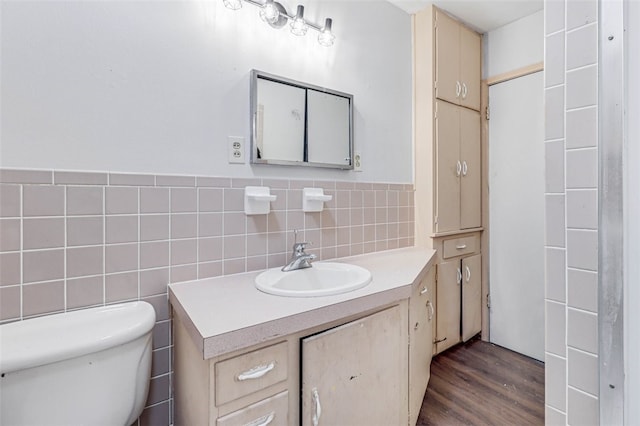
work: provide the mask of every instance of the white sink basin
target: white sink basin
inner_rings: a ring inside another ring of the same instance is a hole
[[[308,297],[332,295],[339,294],[355,290],[363,287],[371,282],[371,274],[367,269],[354,265],[330,262],[313,263],[311,268],[282,272],[280,268],[272,268],[258,275],[255,280],[256,286],[259,290],[269,294],[292,297]]]

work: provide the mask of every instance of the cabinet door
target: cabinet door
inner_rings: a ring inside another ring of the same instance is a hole
[[[433,284],[435,280],[435,267],[432,267],[411,296],[409,316],[410,320],[409,347],[409,412],[411,425],[416,424],[430,376],[430,366],[433,349],[433,334],[432,325],[434,321],[432,299]]]
[[[455,260],[438,264],[438,279],[436,284],[437,290],[437,321],[436,326],[437,332],[436,336],[437,348],[437,352],[439,353],[458,343],[460,340],[461,293],[460,284],[461,277],[460,260]]]
[[[407,424],[407,372],[406,321],[402,324],[399,305],[367,317],[303,339],[301,343],[302,357],[302,425],[357,425],[378,424],[382,425]]]
[[[460,96],[462,88],[459,77],[460,67],[460,58],[459,54],[460,40],[460,26],[456,21],[440,11],[436,9],[435,16],[435,93],[436,97],[456,104],[460,104]]]
[[[460,229],[460,179],[462,167],[460,159],[460,115],[459,108],[446,102],[436,101],[435,131],[436,135],[436,160],[434,166],[436,170],[436,194],[434,202],[435,216],[434,229],[438,232],[445,232]]]
[[[481,254],[462,259],[462,272],[463,276],[462,295],[462,340],[466,341],[480,332],[482,327],[481,320],[482,290],[481,292]]]
[[[480,87],[481,65],[481,39],[480,35],[469,29],[461,25],[460,28],[460,80],[462,85],[462,89],[460,99],[460,105],[479,111],[480,107]]]
[[[481,226],[481,137],[480,133],[481,123],[479,113],[465,108],[460,108],[460,158],[462,162],[462,176],[460,182],[460,229],[467,229]]]

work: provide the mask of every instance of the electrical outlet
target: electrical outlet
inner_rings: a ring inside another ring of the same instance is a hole
[[[358,152],[357,151],[354,155],[354,171],[361,172],[362,170],[362,158],[360,153]]]
[[[228,136],[228,163],[234,163],[241,164],[245,163],[244,137],[240,137]]]

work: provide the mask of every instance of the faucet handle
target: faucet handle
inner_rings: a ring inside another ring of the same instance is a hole
[[[299,242],[301,243],[295,242],[293,246],[293,248],[294,252],[299,253],[303,253],[307,245],[311,245],[314,243],[310,242]]]

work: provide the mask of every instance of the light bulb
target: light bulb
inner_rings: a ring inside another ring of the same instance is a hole
[[[237,10],[241,8],[242,6],[242,0],[223,0],[224,5],[228,8],[233,10]]]
[[[332,19],[327,18],[325,22],[325,26],[321,29],[318,37],[318,41],[322,46],[329,47],[334,44],[335,36],[331,31],[332,23]]]
[[[291,27],[291,31],[294,35],[301,36],[305,35],[308,29],[308,26],[304,20],[303,16],[304,12],[304,6],[298,4],[297,9],[297,13],[290,25]]]
[[[262,20],[270,24],[273,24],[277,22],[280,16],[280,13],[276,7],[273,0],[266,0],[265,4],[261,8],[259,13]]]

